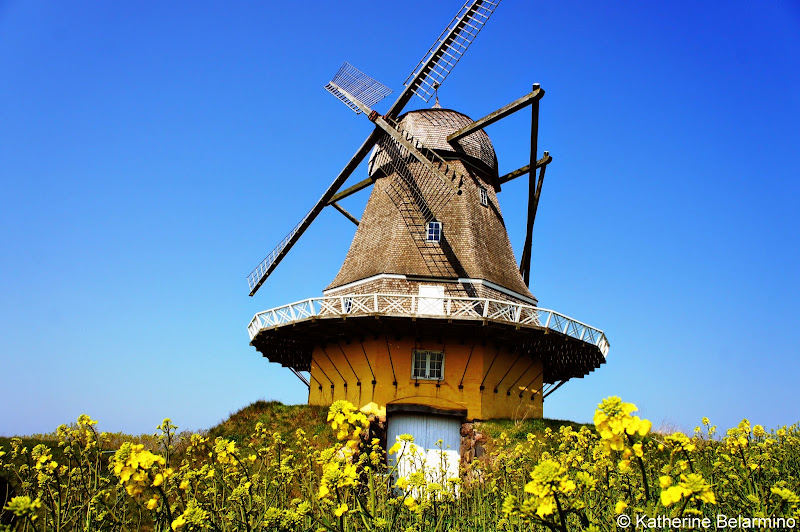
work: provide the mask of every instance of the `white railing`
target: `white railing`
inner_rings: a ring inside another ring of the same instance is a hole
[[[412,316],[462,318],[479,318],[549,329],[569,336],[598,347],[605,358],[610,347],[604,332],[554,311],[519,303],[482,298],[447,297],[439,298],[406,294],[375,294],[353,295],[311,298],[257,313],[247,327],[251,341],[263,329],[287,324],[317,317],[332,317],[352,315]]]

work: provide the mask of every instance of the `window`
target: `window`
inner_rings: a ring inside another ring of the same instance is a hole
[[[480,204],[483,206],[488,206],[488,193],[486,188],[482,187],[479,188],[480,196]]]
[[[426,241],[433,242],[440,242],[442,233],[442,223],[437,221],[433,221],[427,223],[426,230]]]
[[[443,374],[444,352],[425,350],[414,350],[413,355],[412,378],[416,379],[433,380],[443,380]]]

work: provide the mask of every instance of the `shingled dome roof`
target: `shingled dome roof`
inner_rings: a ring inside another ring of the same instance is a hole
[[[498,172],[496,155],[492,144],[487,134],[482,130],[473,133],[452,144],[447,141],[447,136],[472,123],[472,119],[465,115],[454,110],[438,108],[432,108],[408,112],[400,117],[399,122],[400,129],[413,132],[414,137],[419,140],[427,147],[435,150],[445,157],[447,152],[460,155],[469,162],[477,162],[482,171],[483,179],[493,185]],[[371,176],[381,167],[385,164],[385,157],[381,150],[377,149],[372,152],[369,162],[369,172]]]

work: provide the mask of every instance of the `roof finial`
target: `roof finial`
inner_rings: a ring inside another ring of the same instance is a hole
[[[434,83],[433,87],[435,92],[435,104],[431,107],[435,109],[439,109],[442,107],[441,106],[439,102],[438,93],[439,83]]]

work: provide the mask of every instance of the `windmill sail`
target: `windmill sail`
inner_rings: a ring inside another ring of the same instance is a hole
[[[416,94],[427,101],[453,68],[496,8],[501,0],[474,0],[471,4],[467,2],[443,32],[406,81],[405,86],[385,115],[387,120],[393,120],[400,114],[412,95]],[[269,275],[365,157],[382,135],[381,128],[376,128],[359,148],[313,208],[281,242],[249,275],[250,296],[254,295]],[[333,81],[325,88],[355,111],[360,110],[358,103],[372,102],[365,106],[370,107],[390,93],[389,89],[345,63],[338,75],[341,86]],[[454,181],[449,171],[441,172],[439,168],[449,168],[445,162],[443,167],[438,160],[431,163],[433,174],[442,181]],[[413,146],[409,151],[417,158],[420,154],[430,160],[435,159],[431,150],[423,151]],[[350,88],[353,92],[349,98],[341,91],[341,87]],[[406,139],[402,139],[401,144],[405,147]],[[379,125],[380,118],[375,123]]]
[[[347,97],[339,88],[341,88],[366,106],[371,108],[393,91],[351,65],[345,62],[331,81],[324,88],[343,102],[357,114],[361,114],[361,109],[352,99]]]
[[[380,130],[376,128],[364,142],[325,192],[320,199],[295,227],[267,257],[261,261],[248,277],[250,288],[249,296],[253,296],[291,248],[299,239],[305,231],[355,169],[367,155],[377,141],[381,134]]]
[[[425,238],[427,223],[436,220],[437,216],[453,196],[459,193],[464,178],[438,154],[392,120],[379,116],[346,88],[339,86],[335,77],[326,88],[351,108],[355,107],[370,117],[385,133],[377,142],[377,150],[370,162],[370,176],[379,170],[390,179],[386,192],[398,210],[421,256],[432,274],[442,277],[452,277],[456,274],[441,246]],[[346,65],[359,74],[358,70]]]
[[[428,102],[441,84],[460,59],[495,10],[501,0],[476,0],[465,3],[459,11],[405,81],[404,85],[412,90],[419,97]]]
[[[272,272],[288,249],[293,243],[305,222],[307,221],[311,213],[310,211],[301,220],[267,256],[259,264],[247,277],[249,287],[251,291],[250,295],[254,294],[266,277]]]
[[[358,97],[332,80],[328,85],[329,91],[351,108],[356,107],[373,121],[385,132],[385,136],[377,142],[383,143],[388,155],[388,162],[396,166],[398,162],[407,159],[414,159],[420,163],[422,167],[415,185],[419,190],[420,200],[423,189],[431,196],[425,199],[423,203],[433,202],[433,210],[448,202],[452,195],[459,192],[463,177],[433,150],[426,147],[423,143],[408,132],[401,130],[393,120],[384,118],[375,113]],[[397,172],[397,166],[394,170],[408,181],[411,175],[401,172]],[[347,65],[351,69],[360,74],[353,66]],[[384,161],[377,161],[378,167],[382,165]],[[374,166],[376,162],[372,161],[370,166]]]

